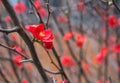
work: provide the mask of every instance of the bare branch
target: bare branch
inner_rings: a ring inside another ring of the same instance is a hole
[[[16,32],[21,29],[17,27],[13,27],[15,28],[7,29],[0,28],[0,32],[9,33]]]

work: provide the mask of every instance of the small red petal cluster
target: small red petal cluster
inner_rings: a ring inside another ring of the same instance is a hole
[[[90,69],[90,65],[84,62],[82,65],[84,71],[86,71]]]
[[[24,2],[18,2],[20,3],[16,3],[14,6],[14,8],[17,14],[21,14],[25,12],[27,9],[27,8]]]
[[[104,82],[104,80],[97,80],[96,83],[111,83],[107,80]]]
[[[67,83],[67,81],[65,80],[58,80],[57,83]]]
[[[78,33],[76,40],[76,45],[81,48],[84,44],[86,40],[86,36],[79,34]]]
[[[24,58],[22,56],[18,55],[17,55],[13,57],[13,61],[16,66],[21,67],[22,67],[22,63],[19,62]]]
[[[117,44],[115,48],[115,52],[120,53],[120,43],[118,44]]]
[[[114,15],[110,15],[108,18],[108,25],[113,28],[116,28],[118,24],[117,21],[117,17]]]
[[[83,10],[84,8],[84,2],[80,2],[77,6],[77,10]]]
[[[10,16],[6,16],[5,19],[6,22],[10,22],[11,21],[11,17]]]
[[[20,82],[22,83],[29,83],[28,80],[25,79]]]
[[[63,14],[61,14],[57,16],[57,21],[64,24],[65,23],[67,23],[69,21],[67,17]]]
[[[118,18],[118,24],[120,27],[120,18]]]
[[[53,42],[53,38],[54,38],[51,30],[49,29],[45,30],[44,28],[44,24],[40,24],[36,25],[27,25],[26,28],[28,31],[32,33],[34,37],[42,42],[43,46],[47,49],[51,49],[53,45],[52,42]]]
[[[63,39],[66,41],[67,41],[72,38],[74,33],[72,32],[66,32],[64,35]]]
[[[98,55],[93,58],[94,62],[100,63],[104,62],[104,59],[107,55],[108,50],[107,47],[103,46],[101,49],[101,50],[98,54]]]
[[[67,55],[63,55],[61,58],[61,62],[64,67],[71,67],[75,66],[75,62],[74,61],[71,57]]]
[[[34,3],[35,6],[39,12],[42,18],[44,18],[47,14],[46,9],[42,6],[40,1],[39,0],[35,0]]]

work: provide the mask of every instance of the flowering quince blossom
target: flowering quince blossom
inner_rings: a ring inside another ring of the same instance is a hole
[[[119,26],[120,26],[120,19],[119,17],[117,21]]]
[[[86,37],[84,35],[78,34],[76,40],[76,45],[81,48],[85,42],[86,41]]]
[[[104,59],[107,55],[108,51],[107,47],[103,46],[98,54],[98,55],[93,58],[94,62],[100,63],[104,62]]]
[[[69,21],[67,17],[63,14],[61,14],[57,16],[57,21],[64,24],[65,23],[67,23]]]
[[[120,53],[120,43],[116,45],[115,50],[116,53]]]
[[[6,22],[10,22],[11,21],[11,17],[10,16],[6,16],[5,19]]]
[[[39,12],[42,18],[44,18],[47,14],[46,9],[43,7],[42,6],[39,10]]]
[[[27,8],[24,2],[18,2],[20,3],[16,3],[14,6],[14,8],[17,14],[21,14],[25,12],[27,9]]]
[[[28,25],[27,24],[26,29],[32,33],[34,37],[42,42],[43,46],[47,49],[51,49],[53,44],[52,45],[53,39],[54,38],[51,30],[50,29],[44,30],[44,24],[39,24],[37,25]]]
[[[42,6],[40,1],[39,0],[35,0],[34,3],[35,6],[39,12],[39,13],[43,19],[45,16],[47,16],[47,13],[45,8],[43,7]]]
[[[67,41],[71,38],[72,38],[73,34],[72,32],[66,32],[64,35],[63,39]]]
[[[71,67],[75,66],[75,62],[74,61],[70,56],[64,55],[61,57],[61,62],[64,67]]]
[[[84,62],[82,65],[84,71],[85,70],[86,71],[90,69],[90,65]]]
[[[34,3],[35,6],[38,10],[41,6],[41,2],[39,0],[35,0]]]
[[[65,80],[58,80],[57,83],[67,83],[67,81]]]
[[[23,79],[21,83],[29,83],[28,80],[24,79],[24,81]]]
[[[114,15],[110,15],[108,18],[108,25],[113,28],[116,28],[118,24],[117,23],[117,17]]]
[[[77,6],[77,10],[83,10],[84,8],[84,2],[80,2]]]
[[[22,63],[19,62],[24,58],[22,56],[18,55],[17,55],[13,57],[13,60],[14,64],[18,66],[18,67],[22,67]]]

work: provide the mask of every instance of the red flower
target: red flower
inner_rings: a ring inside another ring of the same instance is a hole
[[[69,21],[67,17],[63,14],[61,14],[57,16],[57,21],[61,23],[67,23]]]
[[[67,83],[67,81],[65,80],[61,81],[63,80],[58,80],[57,83]]]
[[[115,51],[118,53],[120,53],[120,43],[116,45]]]
[[[10,16],[6,16],[5,19],[6,22],[10,22],[11,21],[11,17]]]
[[[78,36],[77,34],[77,37],[76,42],[77,46],[81,48],[85,42],[86,38],[84,35],[79,34]]]
[[[18,66],[19,67],[23,66],[21,65],[23,64],[19,62],[24,58],[22,56],[18,55],[17,55],[13,57],[13,60],[14,64]]]
[[[41,2],[39,0],[35,0],[34,3],[35,6],[38,10],[41,6]]]
[[[120,27],[120,18],[118,18],[118,24]]]
[[[64,54],[61,58],[61,62],[63,66],[68,67],[73,67],[75,64],[74,60],[69,56],[65,55]]]
[[[102,47],[100,53],[101,51],[101,56],[105,56],[104,57],[106,56],[108,51],[107,49],[108,48],[104,46]]]
[[[73,33],[71,32],[66,32],[63,38],[64,38],[64,40],[68,41],[71,37],[72,39]]]
[[[104,58],[100,52],[99,54],[94,57],[93,60],[93,61],[97,63],[101,63],[104,62]]]
[[[84,2],[80,2],[77,6],[77,10],[83,10],[84,8]]]
[[[24,79],[24,81],[23,79],[21,83],[29,83],[28,80]]]
[[[14,6],[14,8],[17,14],[21,14],[25,12],[27,8],[24,2],[18,2],[20,3],[16,3]]]
[[[117,27],[117,17],[114,15],[112,15],[108,17],[108,25],[113,28]]]
[[[39,12],[42,18],[43,17],[44,18],[47,14],[46,10],[44,9],[46,8],[41,7],[39,10]]]
[[[84,62],[82,66],[85,71],[90,69],[90,65]]]
[[[44,47],[47,49],[51,49],[52,48],[52,44],[53,38],[54,38],[51,30],[50,29],[44,30],[44,24],[41,24],[37,25],[30,25],[26,26],[26,29],[32,33],[34,37],[42,42]]]

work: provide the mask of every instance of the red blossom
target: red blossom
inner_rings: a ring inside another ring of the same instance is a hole
[[[47,49],[51,49],[52,48],[52,44],[53,38],[54,38],[51,30],[50,29],[44,30],[44,24],[40,24],[36,25],[30,25],[26,26],[26,29],[32,33],[34,37],[42,42],[44,47]]]
[[[22,56],[18,55],[17,55],[13,57],[13,60],[14,64],[18,66],[19,67],[23,66],[21,65],[23,64],[19,62],[24,58]]]
[[[75,62],[74,61],[70,56],[64,55],[61,57],[61,62],[64,67],[71,67],[75,66]]]
[[[90,69],[90,65],[84,62],[82,66],[85,71]]]
[[[118,24],[117,23],[117,17],[114,15],[110,15],[108,18],[108,25],[113,28],[116,28]]]
[[[11,21],[11,17],[10,16],[6,16],[5,19],[6,22],[10,22]]]
[[[65,80],[58,80],[57,83],[67,83],[67,81]]]
[[[81,48],[85,42],[86,38],[84,35],[79,34],[78,36],[77,34],[76,45]]]
[[[104,58],[100,52],[99,54],[94,57],[93,60],[95,63],[103,63],[104,62]]]
[[[25,12],[27,9],[27,8],[24,2],[18,2],[20,3],[16,3],[14,6],[14,8],[17,14],[21,14]]]
[[[20,82],[22,83],[29,83],[28,80],[25,79]]]
[[[120,19],[119,17],[117,21],[119,26],[120,26]]]
[[[77,10],[83,10],[84,8],[84,2],[80,2],[77,6]]]
[[[38,10],[41,6],[41,2],[39,0],[35,0],[34,3],[35,6]]]
[[[72,32],[66,32],[63,38],[63,39],[67,41],[71,38],[72,38],[73,34]]]
[[[120,53],[120,43],[116,45],[115,51],[118,53]]]
[[[42,7],[39,9],[39,12],[42,18],[44,18],[47,14],[46,9]]]
[[[67,17],[63,14],[61,14],[57,16],[57,21],[61,23],[67,23],[69,21]]]
[[[107,54],[108,50],[106,46],[104,46],[102,47],[100,53],[101,51],[101,56],[104,56],[104,58]]]

